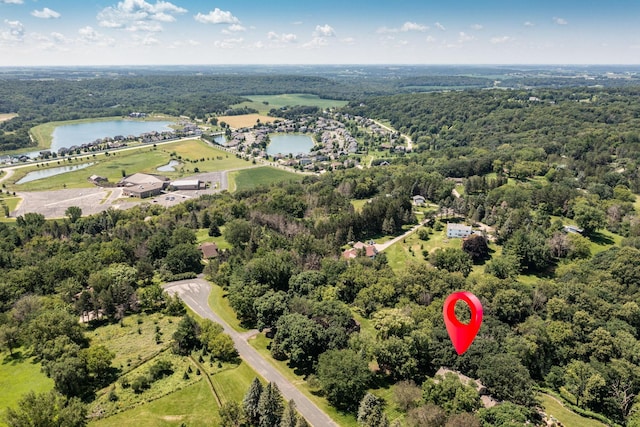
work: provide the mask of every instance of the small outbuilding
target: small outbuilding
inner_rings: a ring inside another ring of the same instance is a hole
[[[171,182],[170,186],[177,190],[198,190],[200,189],[201,181],[196,179],[190,179],[188,180],[178,180]]]

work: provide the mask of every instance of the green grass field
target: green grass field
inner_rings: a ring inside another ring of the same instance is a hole
[[[348,101],[322,99],[316,95],[306,94],[285,94],[281,95],[251,95],[245,96],[253,101],[239,104],[233,107],[241,107],[245,106],[256,109],[262,114],[266,114],[273,108],[278,109],[285,106],[316,106],[323,109],[334,107],[341,107],[346,105]]]
[[[211,242],[216,244],[219,250],[231,249],[231,245],[225,240],[223,236],[213,237],[208,235],[208,229],[200,229],[196,232],[197,242],[199,244],[206,242]],[[220,226],[220,232],[222,233],[224,232],[225,226]]]
[[[6,182],[7,189],[14,191],[40,191],[67,188],[86,188],[94,186],[86,178],[94,174],[108,178],[109,182],[115,183],[121,179],[123,171],[128,175],[138,172],[161,174],[171,178],[177,178],[195,173],[195,167],[200,172],[215,172],[229,169],[246,168],[253,165],[224,151],[208,145],[200,140],[185,140],[161,145],[155,147],[145,146],[135,149],[109,153],[108,157],[103,153],[83,156],[70,162],[66,160],[53,161],[41,167],[35,166],[17,169],[10,180]],[[18,185],[14,184],[29,172],[45,168],[79,164],[92,163],[96,163],[86,168]],[[168,163],[173,153],[181,158],[183,165],[180,169],[174,172],[158,172],[157,168]]]
[[[41,372],[41,365],[34,362],[33,358],[26,357],[23,350],[14,350],[14,357],[12,357],[6,352],[0,352],[0,426],[5,426],[4,421],[4,417],[7,407],[15,407],[20,399],[27,393],[31,391],[38,393],[47,391],[53,388],[53,381]]]
[[[212,284],[211,287],[212,289],[208,299],[208,303],[212,310],[217,314],[228,324],[235,330],[239,332],[244,332],[248,330],[241,326],[239,321],[234,311],[231,307],[227,298],[226,297],[226,293],[222,287]]]
[[[437,248],[461,248],[462,239],[446,239],[446,228],[438,232],[434,231],[430,236],[429,240],[425,241],[419,239],[417,232],[410,235],[391,246],[385,252],[389,265],[395,272],[404,271],[409,263],[427,263],[422,254],[423,249],[431,252]]]
[[[298,182],[303,179],[303,175],[289,172],[284,170],[280,170],[269,166],[264,166],[251,169],[229,172],[229,191],[240,191],[253,189],[259,186],[266,186],[277,183],[289,181],[294,181]]]
[[[571,427],[603,427],[606,425],[598,421],[584,417],[577,414],[564,407],[553,398],[551,396],[541,392],[538,396],[541,400],[542,406],[547,414],[554,417],[564,425],[562,426]]]

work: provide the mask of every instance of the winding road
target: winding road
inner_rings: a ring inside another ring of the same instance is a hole
[[[310,425],[319,427],[330,426],[338,426],[328,415],[319,408],[306,396],[301,392],[249,344],[247,340],[259,332],[254,330],[244,333],[240,333],[231,328],[225,321],[212,311],[208,304],[208,299],[211,289],[210,284],[205,280],[197,278],[168,283],[162,286],[170,295],[177,294],[197,315],[211,320],[222,325],[224,332],[230,335],[241,358],[267,381],[277,384],[285,400],[293,399],[299,412],[307,421]]]

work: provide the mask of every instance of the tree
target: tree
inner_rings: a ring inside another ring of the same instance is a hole
[[[198,273],[202,271],[202,262],[201,264],[202,255],[201,251],[196,248],[193,244],[187,243],[182,243],[175,246],[168,251],[164,261],[167,269],[174,274],[179,274],[189,272]]]
[[[477,372],[478,377],[487,388],[492,395],[501,400],[508,400],[521,405],[528,406],[535,404],[533,388],[533,383],[527,370],[522,364],[518,357],[510,354],[500,354],[496,355],[488,355],[483,358],[481,362],[481,366]]]
[[[422,397],[422,393],[421,388],[416,385],[413,381],[400,381],[395,386],[393,390],[393,394],[396,405],[402,410],[406,412],[418,405]]]
[[[35,394],[32,390],[20,400],[16,409],[10,408],[7,409],[6,420],[8,427],[83,427],[87,425],[87,407],[77,398],[68,399],[54,390],[47,393]]]
[[[82,211],[80,207],[76,206],[69,206],[65,211],[65,217],[66,215],[69,219],[71,223],[75,223],[82,215]]]
[[[530,424],[532,412],[529,408],[517,405],[511,402],[505,402],[490,408],[481,408],[478,412],[478,417],[483,424],[498,427],[506,427],[525,426]]]
[[[228,401],[223,403],[219,410],[221,425],[225,427],[240,427],[244,425],[245,421],[245,416],[242,407],[238,402],[234,401]]]
[[[199,345],[198,334],[198,326],[195,320],[187,314],[179,322],[176,330],[173,335],[174,345],[174,352],[183,355],[187,355]]]
[[[282,417],[283,409],[283,401],[281,393],[276,383],[272,382],[269,382],[262,392],[258,401],[259,427],[273,427],[279,425]]]
[[[574,219],[579,227],[583,229],[586,235],[592,235],[596,230],[606,227],[606,215],[602,210],[585,202],[580,202],[575,205],[573,209],[574,215]]]
[[[83,349],[81,353],[81,358],[84,359],[89,376],[95,381],[109,382],[113,374],[112,371],[112,362],[115,356],[115,354],[111,352],[104,345],[99,345],[97,346],[92,346],[87,349]]]
[[[485,268],[485,272],[494,276],[500,279],[515,278],[520,272],[520,263],[515,255],[505,255],[493,258],[490,262],[488,262]]]
[[[443,376],[438,376],[434,379],[427,379],[422,386],[424,402],[434,404],[442,408],[448,415],[453,414],[474,411],[481,406],[480,398],[476,389],[471,385],[463,384],[456,374],[449,372]]]
[[[474,262],[483,260],[487,258],[489,254],[489,248],[487,243],[487,239],[483,236],[478,234],[472,234],[464,239],[462,245],[462,250],[469,254]]]
[[[8,349],[12,357],[13,355],[13,349],[19,347],[20,341],[20,335],[19,328],[16,326],[8,324],[0,325],[0,347],[4,347]]]
[[[389,427],[389,422],[383,411],[384,401],[371,393],[367,393],[360,403],[358,410],[357,417],[358,425],[364,427]]]
[[[352,350],[347,349],[345,350],[330,350],[320,355],[318,362],[318,367],[317,372],[318,380],[329,402],[334,406],[340,409],[352,411],[357,408],[369,385],[371,378],[371,373],[368,367],[368,363],[363,357]]]
[[[78,357],[71,356],[53,361],[47,364],[47,369],[54,382],[56,390],[68,397],[77,397],[82,396],[87,389],[88,375],[85,362]]]
[[[256,376],[252,382],[248,390],[243,399],[242,406],[244,413],[248,420],[252,425],[257,425],[259,421],[259,411],[258,407],[263,388],[262,384]]]
[[[427,404],[410,410],[407,415],[407,424],[411,427],[420,427],[424,426],[435,427],[443,427],[446,421],[447,416],[444,410],[438,406],[428,402]]]
[[[284,409],[282,417],[280,424],[280,427],[296,427],[297,421],[298,416],[296,410],[295,402],[292,399],[287,402],[287,404]]]
[[[437,249],[430,255],[429,260],[435,267],[451,272],[460,272],[466,277],[471,271],[473,267],[471,256],[461,249],[455,248],[446,248],[444,249]]]
[[[463,413],[459,414],[456,414],[450,417],[447,421],[444,427],[481,427],[480,421],[471,413]]]
[[[595,381],[592,379],[595,375],[599,375],[590,365],[582,361],[574,360],[566,366],[564,378],[566,389],[576,397],[576,405],[579,406],[589,400],[590,394],[590,385]]]
[[[276,327],[277,331],[272,342],[271,352],[274,357],[279,358],[288,357],[291,365],[307,371],[311,370],[318,356],[325,347],[325,341],[323,328],[319,324],[303,315],[296,313],[292,313],[282,316],[278,321]]]

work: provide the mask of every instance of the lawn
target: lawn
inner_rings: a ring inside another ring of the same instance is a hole
[[[232,169],[251,167],[251,164],[244,160],[240,159],[229,153],[208,144],[201,140],[194,139],[171,144],[163,145],[159,147],[162,151],[168,154],[175,153],[184,164],[182,172],[193,173],[193,170],[196,166],[200,172],[215,172]],[[166,175],[176,175],[181,176],[180,171]]]
[[[38,393],[47,391],[53,388],[53,381],[41,372],[41,365],[34,362],[33,358],[28,357],[24,354],[24,350],[14,350],[14,357],[12,357],[6,352],[0,352],[0,426],[5,426],[4,421],[4,416],[7,407],[15,407],[17,403],[24,395],[30,391]]]
[[[208,233],[209,229],[200,229],[196,232],[197,242],[199,244],[207,242],[212,242],[216,244],[219,250],[229,249],[233,246],[226,241],[222,235],[217,237],[209,236]],[[221,233],[224,233],[225,226],[219,227]]]
[[[209,425],[219,425],[220,421],[218,409],[209,387],[206,381],[202,380],[154,401],[107,418],[91,422],[89,425],[95,427],[143,427],[196,425],[200,426]]]
[[[563,426],[570,427],[604,427],[605,425],[599,421],[584,417],[581,416],[571,411],[559,403],[549,395],[541,392],[538,396],[541,400],[542,406],[547,414],[554,417],[561,422]]]
[[[334,107],[341,107],[346,105],[348,101],[326,99],[322,99],[316,95],[306,94],[283,94],[279,95],[251,95],[245,96],[253,101],[239,104],[233,107],[241,107],[245,106],[256,109],[262,114],[266,114],[273,108],[278,109],[287,106],[316,106],[322,109]]]
[[[361,213],[364,206],[370,199],[362,199],[358,200],[354,199],[352,200],[351,201],[351,205],[352,204],[356,212]]]
[[[388,248],[385,252],[389,265],[395,272],[404,271],[409,263],[422,263],[426,262],[421,252],[424,250],[431,252],[438,248],[460,248],[462,239],[446,239],[446,228],[441,231],[435,231],[430,235],[429,240],[423,241],[418,238],[418,233],[414,233],[401,240]]]
[[[227,294],[222,287],[211,283],[211,292],[208,299],[208,303],[212,310],[214,312],[218,315],[235,330],[239,332],[244,332],[248,330],[241,326],[239,321],[233,309],[232,309],[226,296]]]
[[[211,379],[214,387],[220,397],[223,404],[228,401],[236,401],[241,402],[249,387],[254,378],[258,376],[254,370],[247,364],[243,362],[234,368],[223,371],[212,376]]]
[[[229,191],[240,191],[253,189],[260,186],[268,186],[272,184],[289,181],[294,181],[298,182],[303,179],[303,175],[265,166],[244,170],[236,171],[229,173]]]
[[[14,211],[16,208],[21,199],[22,198],[16,197],[6,197],[5,199],[4,195],[0,195],[0,205],[2,206],[6,205],[8,207],[9,211],[10,212]],[[4,209],[3,209],[1,210],[0,211],[0,216],[4,216]]]

